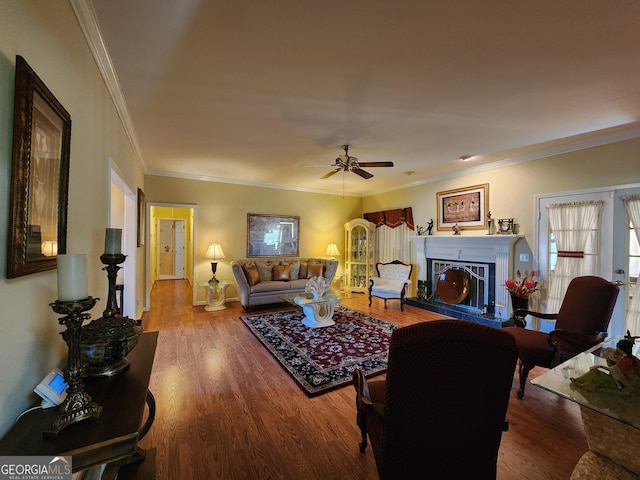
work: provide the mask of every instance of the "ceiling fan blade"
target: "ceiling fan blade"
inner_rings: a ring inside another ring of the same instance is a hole
[[[374,175],[359,168],[352,168],[351,171],[356,174],[360,176],[365,179],[368,179],[373,177]]]
[[[393,162],[358,162],[359,167],[394,167],[394,166]]]
[[[336,168],[338,169],[333,170],[321,177],[321,179],[325,179],[328,178],[338,172],[342,170],[341,168]]]

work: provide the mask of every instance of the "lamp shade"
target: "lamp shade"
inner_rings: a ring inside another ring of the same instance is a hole
[[[41,247],[41,253],[45,256],[50,257],[57,256],[58,250],[58,245],[57,241],[50,240],[42,242]]]
[[[218,259],[225,258],[225,256],[221,248],[220,244],[214,243],[213,243],[209,245],[205,258],[210,259],[216,260]]]
[[[339,252],[336,244],[334,243],[330,243],[327,248],[325,255],[334,257],[332,256],[340,255],[340,252]]]

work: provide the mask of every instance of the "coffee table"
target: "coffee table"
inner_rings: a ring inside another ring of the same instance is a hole
[[[532,380],[532,384],[579,404],[589,449],[581,458],[573,471],[571,479],[598,479],[602,478],[631,479],[640,479],[640,400],[637,394],[619,395],[608,393],[586,392],[572,386],[570,379],[579,377],[595,366],[607,366],[607,360],[601,357],[604,348],[614,348],[622,336],[614,337],[591,349],[572,358]],[[639,355],[640,344],[636,343],[633,355]]]
[[[333,317],[335,305],[346,299],[351,298],[350,294],[340,291],[333,290],[316,299],[309,293],[304,293],[296,295],[284,295],[280,297],[289,304],[300,306],[304,312],[305,316],[302,322],[305,326],[312,328],[327,327],[335,324]]]

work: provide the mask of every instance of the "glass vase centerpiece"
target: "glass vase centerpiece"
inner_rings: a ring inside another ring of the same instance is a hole
[[[116,285],[117,273],[127,257],[120,252],[121,244],[121,230],[108,228],[105,243],[105,253],[99,257],[108,275],[108,296],[106,306],[102,317],[94,320],[83,327],[80,344],[81,359],[88,365],[87,376],[112,376],[127,369],[129,365],[126,355],[135,347],[142,332],[141,320],[134,320],[121,315],[116,300]]]

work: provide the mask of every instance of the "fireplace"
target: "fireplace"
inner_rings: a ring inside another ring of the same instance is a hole
[[[427,258],[427,265],[428,279],[427,284],[427,299],[448,306],[454,305],[459,309],[480,315],[493,314],[495,305],[495,264],[464,262]],[[445,278],[449,272],[459,272],[466,278],[467,294],[459,301],[452,302],[446,298],[442,298],[438,291],[438,285],[439,279]]]
[[[508,293],[503,285],[513,267],[513,246],[520,236],[516,235],[485,235],[481,236],[412,236],[411,240],[416,249],[418,288],[418,296],[406,299],[408,304],[456,318],[474,321],[500,328],[511,323],[509,319],[509,304]],[[462,271],[468,279],[468,295],[458,303],[449,303],[439,296],[437,290],[438,279],[450,269]]]

